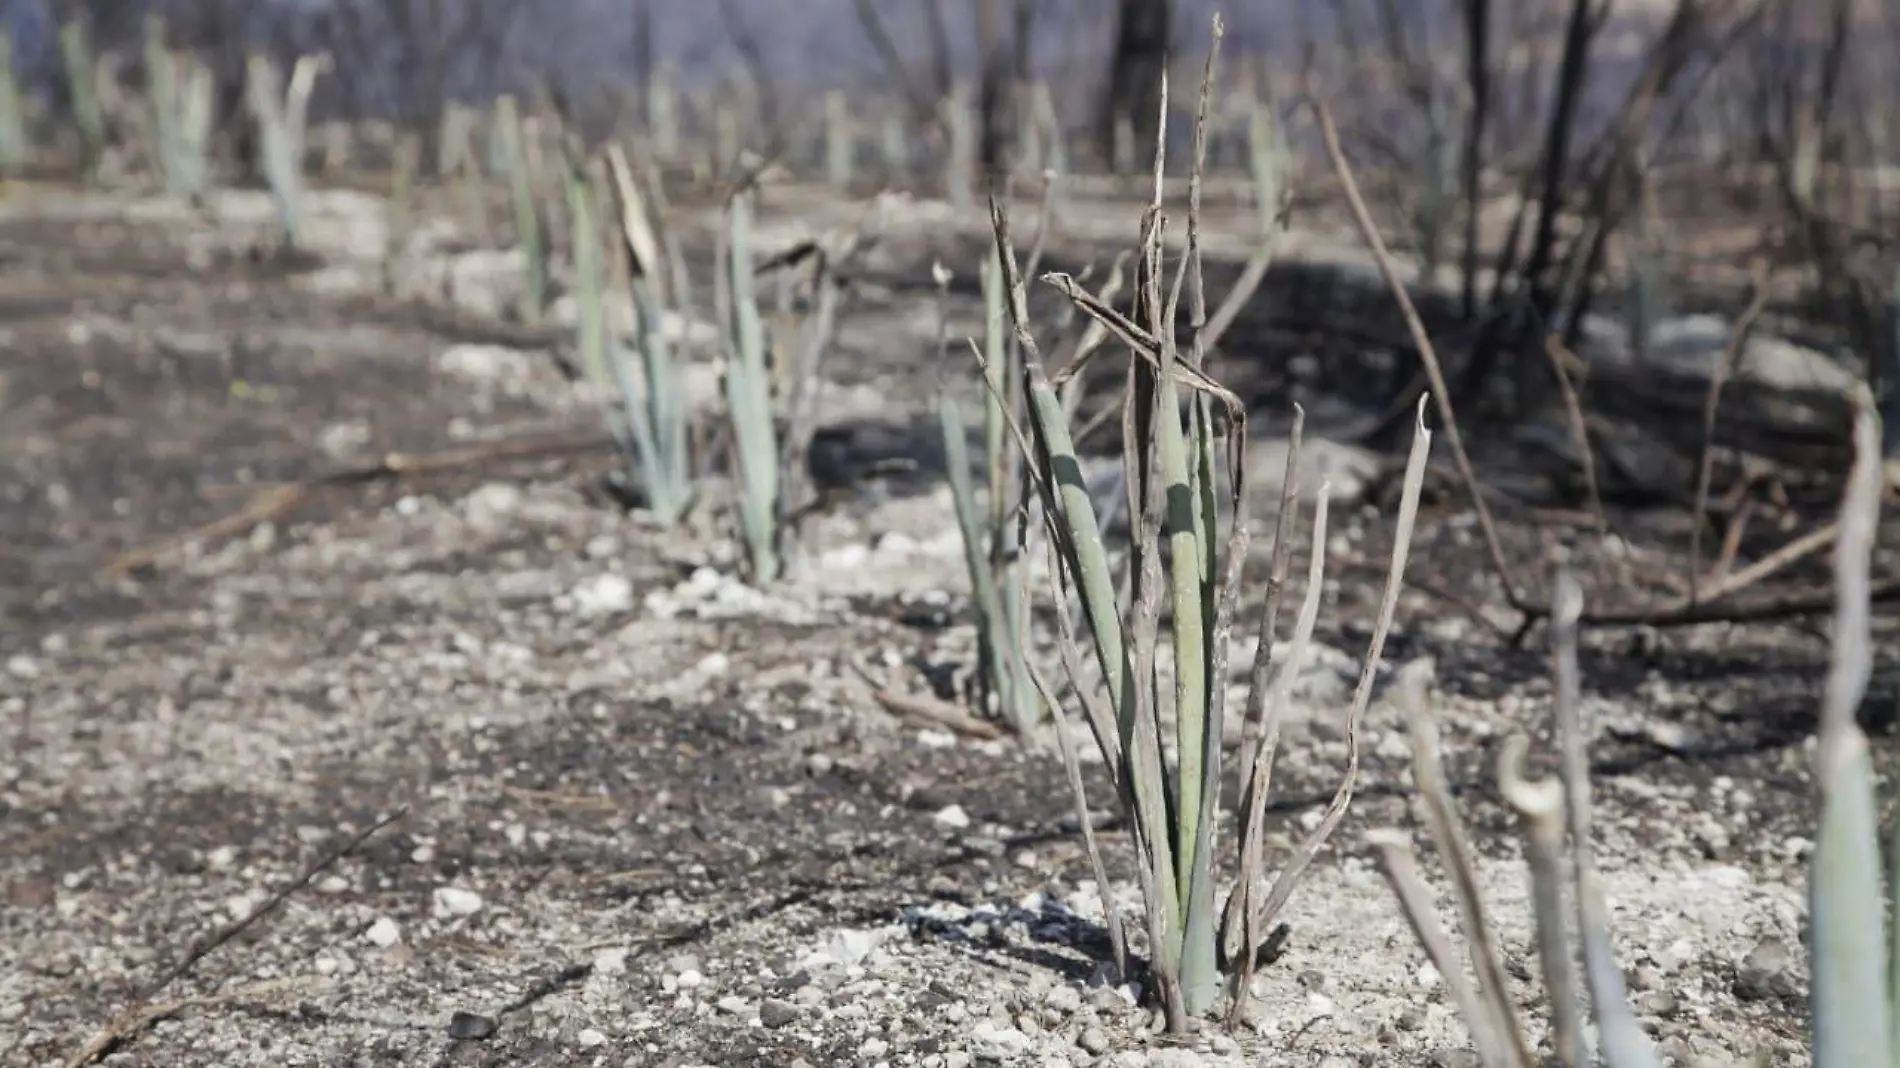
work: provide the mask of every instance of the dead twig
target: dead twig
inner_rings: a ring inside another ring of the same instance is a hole
[[[123,552],[105,564],[104,572],[111,577],[155,565],[190,544],[240,536],[262,523],[284,516],[321,490],[446,472],[493,462],[592,452],[613,446],[612,439],[602,432],[554,439],[508,440],[433,453],[390,453],[372,461],[342,468],[300,482],[275,485],[258,494],[241,510],[160,542]]]
[[[1516,584],[1481,485],[1463,442],[1439,359],[1392,258],[1358,188],[1331,115],[1322,99],[1312,101],[1326,150],[1358,226],[1399,308],[1425,368],[1457,469],[1476,514],[1490,563],[1520,624],[1512,634],[1511,643],[1520,645],[1538,622],[1549,618],[1549,607],[1528,601]],[[1805,590],[1750,603],[1710,605],[1711,598],[1726,597],[1764,579],[1831,542],[1834,533],[1822,527],[1763,560],[1716,583],[1713,591],[1692,589],[1690,600],[1632,610],[1583,613],[1579,625],[1672,627],[1715,622],[1738,623],[1782,619],[1831,611],[1835,601],[1830,590]],[[1737,353],[1768,289],[1765,283],[1756,286],[1754,299],[1729,340]],[[1900,598],[1900,577],[1874,585],[1871,595],[1877,603]],[[1698,492],[1698,514],[1706,508],[1706,492]]]
[[[225,1003],[255,994],[256,986],[223,994],[155,1004],[150,999],[190,972],[205,958],[275,912],[290,897],[384,829],[405,817],[409,809],[402,807],[325,852],[305,868],[299,876],[276,891],[271,897],[246,915],[197,943],[150,985],[142,997],[65,1062],[65,1068],[81,1068],[104,1057],[146,1025],[187,1008]]]
[[[874,699],[888,711],[902,719],[949,730],[965,736],[986,740],[998,739],[1003,736],[1002,730],[994,724],[976,717],[957,705],[928,696],[903,693],[892,689],[879,682],[861,665],[853,662],[848,665],[871,689]]]
[[[1473,504],[1491,563],[1512,608],[1529,617],[1533,611],[1519,592],[1462,436],[1442,366],[1428,333],[1364,199],[1343,150],[1334,120],[1324,101],[1316,97],[1313,102],[1325,148],[1357,224],[1390,291],[1394,296],[1431,383],[1434,401],[1457,468]]]
[[[1580,362],[1566,348],[1556,333],[1547,336],[1545,349],[1563,400],[1575,446],[1578,450],[1592,517],[1600,542],[1607,549],[1614,537],[1602,502],[1594,454],[1587,423],[1576,387],[1571,379],[1570,370]],[[1626,586],[1634,584],[1626,555],[1613,553],[1622,579]]]
[[[190,997],[162,1003],[148,1004],[119,1018],[67,1061],[64,1068],[81,1068],[99,1059],[134,1035],[152,1024],[195,1008],[212,1008],[237,1002],[267,998],[316,985],[321,981],[313,977],[294,977],[286,979],[263,981],[214,995]]]
[[[1753,267],[1750,301],[1736,322],[1711,376],[1702,413],[1702,437],[1692,517],[1688,599],[1693,604],[1701,599],[1702,553],[1704,530],[1713,473],[1713,457],[1716,422],[1722,389],[1737,363],[1770,296],[1770,280],[1766,261],[1758,260]]]

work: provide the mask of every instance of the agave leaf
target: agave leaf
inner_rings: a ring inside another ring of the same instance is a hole
[[[1812,943],[1813,1061],[1815,1068],[1842,1068],[1893,1064],[1884,944],[1877,815],[1874,802],[1872,769],[1864,739],[1855,732],[1829,762],[1827,790],[1813,860],[1810,896]]]

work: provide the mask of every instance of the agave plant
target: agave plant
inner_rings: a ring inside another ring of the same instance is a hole
[[[1883,481],[1880,419],[1870,392],[1863,387],[1856,390],[1855,463],[1851,473],[1835,547],[1834,571],[1837,600],[1831,665],[1822,708],[1815,778],[1821,789],[1822,807],[1810,883],[1813,1062],[1816,1068],[1900,1065],[1900,1008],[1893,1000],[1900,989],[1900,911],[1889,930],[1885,916],[1888,903],[1881,890],[1881,850],[1874,777],[1865,736],[1855,720],[1871,675],[1870,573]],[[1900,900],[1900,840],[1896,836],[1889,859],[1893,882],[1888,891]]]
[[[619,403],[605,405],[606,422],[616,443],[633,464],[649,510],[659,524],[672,527],[684,517],[694,498],[688,403],[671,344],[661,327],[658,276],[661,260],[644,203],[624,156],[616,148],[609,151],[609,164],[619,207],[617,224],[608,226],[583,162],[578,157],[570,159],[565,183],[574,250],[578,340],[583,366],[604,396],[618,395]],[[607,246],[626,253],[628,293],[615,295],[608,286]],[[633,314],[629,337],[624,342],[611,327],[610,306],[617,299],[629,300]]]
[[[734,449],[740,530],[747,552],[751,577],[758,583],[772,583],[780,574],[784,546],[780,442],[776,424],[766,332],[757,297],[751,232],[756,192],[748,188],[735,192],[728,205],[724,285],[728,355],[723,382]]]
[[[1203,371],[1209,322],[1200,262],[1199,212],[1208,101],[1212,95],[1221,29],[1217,18],[1200,100],[1187,213],[1187,254],[1180,277],[1169,283],[1162,256],[1164,159],[1157,150],[1154,196],[1143,219],[1135,276],[1135,317],[1103,305],[1062,275],[1043,276],[1120,342],[1129,359],[1122,411],[1124,479],[1132,534],[1127,569],[1130,604],[1119,598],[1098,510],[1091,496],[1055,380],[1043,369],[1002,203],[991,204],[1012,326],[1023,353],[1020,375],[1027,402],[1029,476],[1041,504],[1057,604],[1076,594],[1084,606],[1081,635],[1063,612],[1054,613],[1074,700],[1108,771],[1134,842],[1149,945],[1148,988],[1175,1032],[1226,1002],[1230,1020],[1244,1011],[1256,956],[1301,875],[1342,819],[1356,784],[1359,728],[1397,601],[1431,437],[1420,420],[1407,466],[1394,549],[1372,638],[1346,718],[1349,743],[1346,772],[1325,814],[1274,880],[1265,878],[1264,815],[1281,709],[1300,670],[1320,608],[1330,486],[1319,487],[1305,594],[1287,657],[1276,663],[1272,654],[1297,505],[1298,417],[1245,714],[1245,743],[1235,769],[1243,790],[1237,813],[1240,871],[1223,904],[1217,904],[1215,865],[1232,628],[1243,585],[1249,535],[1245,519],[1245,411],[1237,398]],[[1080,770],[1063,729],[1056,730],[1098,881],[1107,881],[1089,823]],[[1184,353],[1175,339],[1182,292],[1193,343]],[[1062,707],[1032,662],[1030,675],[1052,709]],[[1110,934],[1125,966],[1121,920],[1110,911]]]
[[[72,111],[79,137],[83,168],[89,177],[95,176],[105,153],[107,136],[105,113],[98,93],[99,64],[88,23],[84,14],[76,14],[60,28],[60,50],[71,98]]]
[[[524,321],[537,321],[547,308],[549,265],[548,237],[538,209],[534,183],[537,157],[534,147],[534,130],[520,114],[518,103],[512,95],[504,94],[495,101],[491,145],[495,162],[507,175],[515,217],[517,238],[525,258],[526,289],[519,312]]]
[[[283,236],[288,247],[298,247],[302,239],[304,172],[308,105],[318,77],[331,69],[333,63],[329,53],[302,55],[296,60],[286,87],[274,59],[261,52],[252,52],[247,59],[247,99],[259,131],[260,162],[278,209]]]
[[[145,56],[149,100],[156,136],[157,154],[167,193],[176,197],[192,197],[202,193],[209,179],[209,145],[214,116],[214,78],[210,69],[189,52],[175,52],[168,46],[165,22],[156,13],[146,17]]]
[[[32,146],[28,128],[26,104],[20,88],[19,72],[16,68],[13,39],[9,33],[0,32],[0,172],[10,177],[19,175],[29,162]]]

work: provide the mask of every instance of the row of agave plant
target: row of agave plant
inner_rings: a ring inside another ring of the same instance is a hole
[[[191,200],[208,192],[214,179],[212,160],[216,85],[213,71],[195,53],[170,46],[166,22],[155,13],[145,19],[142,58],[145,91],[141,102],[120,101],[113,64],[97,54],[85,19],[77,15],[61,27],[59,48],[71,105],[71,135],[76,138],[80,169],[91,179],[98,176],[113,136],[113,116],[120,114],[141,138],[168,195]],[[246,56],[245,103],[257,130],[258,166],[276,203],[284,244],[295,247],[301,237],[308,107],[318,78],[332,66],[328,54],[300,56],[287,79],[275,60],[261,51]],[[15,175],[26,172],[34,162],[35,146],[26,93],[22,90],[12,37],[0,33],[0,173]]]
[[[1349,763],[1325,813],[1272,880],[1266,875],[1266,808],[1284,708],[1308,655],[1320,611],[1328,545],[1328,486],[1312,495],[1303,590],[1283,653],[1274,655],[1306,496],[1299,485],[1301,417],[1296,412],[1236,759],[1227,753],[1229,652],[1248,562],[1244,406],[1202,370],[1212,325],[1200,263],[1200,195],[1205,123],[1197,123],[1186,217],[1186,255],[1169,274],[1160,157],[1125,302],[1121,264],[1094,293],[1064,274],[1041,275],[1087,323],[1058,373],[1047,371],[1025,295],[1040,252],[1019,264],[1006,201],[992,200],[993,243],[981,269],[986,331],[974,348],[983,398],[980,457],[973,457],[961,406],[946,393],[939,406],[952,498],[966,551],[988,709],[1027,735],[1050,720],[1098,882],[1108,883],[1080,760],[1064,727],[1075,716],[1094,742],[1131,839],[1144,903],[1145,986],[1175,1031],[1218,1011],[1235,1020],[1244,1012],[1256,963],[1299,879],[1342,822],[1357,786],[1360,732],[1395,611],[1432,438],[1419,409],[1378,616],[1345,716]],[[1873,772],[1853,715],[1869,676],[1868,572],[1881,487],[1878,414],[1863,395],[1855,432],[1858,451],[1837,547],[1839,612],[1821,736],[1822,817],[1813,864],[1814,1062],[1824,1068],[1899,1064],[1888,960],[1900,960],[1885,938]],[[615,147],[592,159],[573,147],[564,162],[583,363],[608,398],[607,419],[657,520],[677,524],[699,503],[703,457],[667,316],[690,311],[691,293],[658,181]],[[1568,574],[1557,574],[1550,617],[1559,775],[1550,781],[1528,777],[1524,736],[1507,739],[1499,761],[1498,791],[1521,819],[1550,1021],[1543,1044],[1560,1064],[1644,1068],[1661,1062],[1626,999],[1592,847],[1591,800],[1577,652],[1582,590]],[[762,310],[753,242],[754,193],[741,185],[727,200],[715,288],[732,502],[751,578],[767,584],[783,573],[793,512],[788,503],[818,362],[830,340],[841,285],[819,249],[802,329],[772,331]],[[1469,970],[1442,925],[1407,835],[1381,830],[1368,836],[1407,917],[1469,1024],[1476,1053],[1488,1068],[1538,1065],[1538,1045],[1510,999],[1496,941],[1443,770],[1422,664],[1399,672],[1398,703],[1408,716],[1419,814],[1445,866],[1469,948]],[[1122,499],[1103,501],[1077,450],[1082,365],[1110,350],[1128,355],[1121,406]],[[1265,238],[1248,275],[1265,272],[1284,194],[1284,146],[1266,130],[1255,161]],[[1220,896],[1220,785],[1230,772],[1240,782],[1233,875]],[[1030,608],[1046,599],[1066,687],[1044,673]],[[1133,975],[1121,917],[1108,917],[1118,966]],[[533,190],[517,185],[523,233],[536,233]],[[1215,78],[1219,32],[1200,93],[1203,115]],[[1126,546],[1111,553],[1111,522],[1126,517]]]
[[[996,256],[984,289],[993,315],[1000,301],[1012,338],[991,332],[982,348],[992,499],[985,533],[974,490],[953,461],[959,517],[967,538],[986,663],[1000,694],[1034,693],[1002,705],[1024,721],[1072,706],[1096,744],[1134,849],[1148,950],[1144,983],[1174,1031],[1220,1009],[1233,1021],[1244,1013],[1259,953],[1283,935],[1274,922],[1300,877],[1341,822],[1356,788],[1360,729],[1399,594],[1432,436],[1419,409],[1378,616],[1345,717],[1349,762],[1323,817],[1271,880],[1266,877],[1263,818],[1284,705],[1311,646],[1325,576],[1329,487],[1314,494],[1303,596],[1283,655],[1273,656],[1302,499],[1298,483],[1301,418],[1296,410],[1237,761],[1224,763],[1229,644],[1246,568],[1244,408],[1202,369],[1210,320],[1202,279],[1199,194],[1206,124],[1197,123],[1186,217],[1186,254],[1171,278],[1164,257],[1163,159],[1156,158],[1154,196],[1143,218],[1130,315],[1060,274],[1042,276],[1127,352],[1122,449],[1129,541],[1118,583],[1102,514],[1074,446],[1074,402],[1060,392],[1100,339],[1088,336],[1054,380],[1044,369],[1003,202],[992,203]],[[1645,1068],[1663,1063],[1627,998],[1594,855],[1587,731],[1581,712],[1578,633],[1584,598],[1576,579],[1559,569],[1549,612],[1558,775],[1548,781],[1529,776],[1527,735],[1509,737],[1499,753],[1497,789],[1523,825],[1535,938],[1547,995],[1548,1029],[1541,1045],[1517,1010],[1442,764],[1423,662],[1399,671],[1397,701],[1407,716],[1419,815],[1446,869],[1468,945],[1469,971],[1443,926],[1407,835],[1386,829],[1367,835],[1403,910],[1469,1026],[1475,1051],[1486,1068],[1525,1068],[1544,1063]],[[1835,549],[1837,607],[1815,775],[1822,801],[1811,875],[1812,1058],[1819,1068],[1900,1064],[1900,924],[1887,926],[1875,774],[1855,715],[1871,678],[1870,571],[1883,483],[1881,418],[1865,388],[1856,395],[1855,451]],[[994,502],[1019,477],[1039,509],[1056,645],[1070,684],[1063,694],[1040,671],[1024,623],[1031,596],[1030,542],[1018,525],[1014,556],[994,549],[1009,511]],[[1216,900],[1219,785],[1230,770],[1240,783],[1234,875],[1223,903]],[[1108,884],[1078,757],[1061,729],[1055,731],[1098,882]],[[1201,91],[1201,115],[1213,90],[1220,39],[1218,21]],[[1127,968],[1125,932],[1112,914],[1109,932],[1121,967]],[[961,428],[948,402],[943,420],[954,461]],[[1011,470],[997,459],[1012,443],[1027,461]],[[1900,836],[1888,864],[1900,871]]]

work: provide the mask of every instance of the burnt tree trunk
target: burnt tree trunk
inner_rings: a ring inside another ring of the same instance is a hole
[[[1104,159],[1117,163],[1117,129],[1125,127],[1133,133],[1132,147],[1137,165],[1153,158],[1159,117],[1160,85],[1170,54],[1174,0],[1117,0],[1117,24],[1108,77],[1106,106],[1098,119],[1097,140]]]
[[[1003,0],[978,0],[978,29],[981,64],[978,107],[980,122],[979,148],[980,164],[986,185],[994,188],[1009,168],[1013,114],[1010,69],[1011,52],[1008,39]]]

